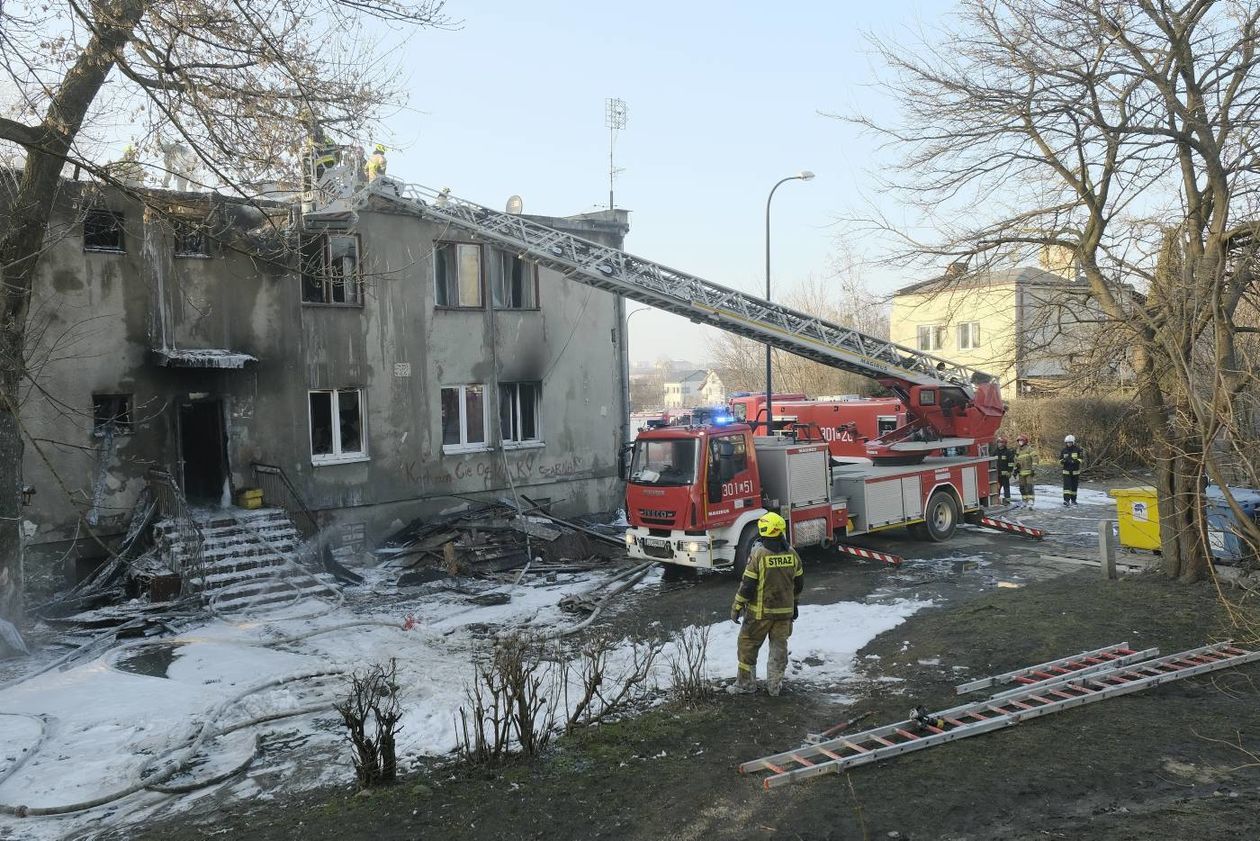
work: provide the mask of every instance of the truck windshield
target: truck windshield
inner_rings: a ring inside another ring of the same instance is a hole
[[[637,484],[658,485],[690,485],[694,482],[696,465],[696,443],[694,439],[659,439],[655,440],[640,440],[635,443],[630,475],[630,481]]]

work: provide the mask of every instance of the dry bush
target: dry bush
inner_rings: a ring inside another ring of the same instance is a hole
[[[710,626],[702,622],[684,629],[674,637],[675,650],[670,659],[671,695],[674,701],[686,706],[696,706],[710,701],[714,693],[713,687],[706,674],[707,650]]]
[[[1001,430],[1013,443],[1016,435],[1026,433],[1038,450],[1043,464],[1047,462],[1056,463],[1066,434],[1074,434],[1085,454],[1084,476],[1097,476],[1116,471],[1150,467],[1153,461],[1150,437],[1133,402],[1125,398],[1095,395],[1087,397],[1052,396],[1023,398],[1010,402]]]
[[[610,662],[609,654],[615,651],[617,640],[605,634],[594,634],[584,641],[575,661],[561,658],[562,666],[556,672],[564,698],[566,731],[599,722],[621,712],[648,690],[655,663],[664,643],[658,639],[632,642],[628,661],[618,668]],[[576,699],[570,697],[570,689],[576,682],[578,694]]]
[[[459,738],[457,749],[465,759],[482,764],[502,762],[514,753],[533,756],[541,752],[549,742],[555,723],[555,704],[543,691],[547,670],[543,665],[543,648],[540,642],[518,634],[498,638],[489,653],[480,652],[474,656],[475,678],[466,691],[468,706],[459,709]]]
[[[401,715],[396,678],[396,660],[391,659],[387,666],[377,664],[351,674],[348,695],[333,706],[341,715],[354,751],[353,761],[360,789],[394,782],[397,769],[395,744]]]

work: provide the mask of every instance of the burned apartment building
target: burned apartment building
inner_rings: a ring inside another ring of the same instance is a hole
[[[374,196],[351,223],[304,229],[296,202],[246,203],[216,195],[154,192],[144,202],[97,184],[64,182],[33,291],[28,355],[33,376],[21,413],[27,436],[24,466],[28,591],[47,589],[92,567],[122,535],[141,490],[162,482],[179,489],[192,507],[225,506],[244,488],[265,487],[265,504],[310,511],[334,547],[365,549],[403,523],[449,508],[466,495],[550,500],[561,512],[611,510],[621,503],[616,465],[625,407],[618,299],[419,217],[405,202]],[[606,211],[565,218],[533,219],[618,248],[628,229],[626,211]]]

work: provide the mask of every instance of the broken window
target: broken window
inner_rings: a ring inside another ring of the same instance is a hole
[[[358,389],[340,389],[336,390],[314,390],[309,392],[311,453],[314,464],[359,460],[367,457],[364,445],[362,391]]]
[[[125,252],[124,230],[124,214],[104,209],[94,208],[86,211],[83,226],[84,249],[91,251]]]
[[[541,384],[534,382],[502,383],[499,387],[501,435],[505,443],[541,442],[541,435],[538,422],[540,410]]]
[[[177,219],[173,221],[174,235],[174,257],[205,257],[210,255],[207,249],[207,238],[204,223],[183,219]]]
[[[444,243],[435,247],[435,301],[438,308],[483,308],[483,299],[481,273],[481,247],[475,244],[457,243]]]
[[[917,349],[923,351],[938,351],[943,346],[945,334],[945,327],[940,325],[920,325],[917,329]]]
[[[533,262],[523,259],[508,251],[497,250],[492,265],[492,299],[494,307],[502,309],[536,309],[538,305],[537,284],[537,267]]]
[[[481,449],[485,447],[486,410],[483,384],[468,384],[441,388],[441,415],[443,452],[452,452],[473,449]]]
[[[362,284],[359,263],[359,238],[352,234],[329,234],[305,239],[301,244],[302,301],[309,303],[358,305],[362,303]]]
[[[131,406],[131,394],[101,394],[93,396],[93,434],[98,437],[104,437],[108,432],[116,435],[132,433]]]

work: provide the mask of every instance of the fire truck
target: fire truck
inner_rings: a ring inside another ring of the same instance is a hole
[[[866,443],[898,428],[906,423],[906,414],[900,400],[894,397],[863,398],[853,395],[810,399],[801,394],[775,394],[773,398],[774,418],[769,431],[785,431],[799,440],[825,441],[833,458],[840,461],[866,457]],[[736,394],[729,401],[732,418],[749,423],[755,433],[766,434],[765,394]]]
[[[521,215],[496,211],[439,191],[382,178],[364,186],[330,183],[337,175],[326,173],[303,216],[306,223],[345,222],[375,195],[407,204],[411,211],[497,245],[571,279],[836,368],[872,378],[897,398],[896,424],[861,442],[861,457],[834,464],[827,440],[810,440],[810,421],[779,434],[757,436],[748,423],[712,423],[642,430],[635,440],[626,479],[627,547],[630,555],[690,568],[739,567],[756,535],[755,521],[768,510],[783,514],[796,546],[833,544],[853,554],[881,557],[881,553],[842,545],[843,538],[903,527],[928,540],[948,540],[961,520],[981,521],[985,505],[996,495],[995,473],[988,449],[1005,410],[995,378],[960,364],[885,340],[549,227]]]

